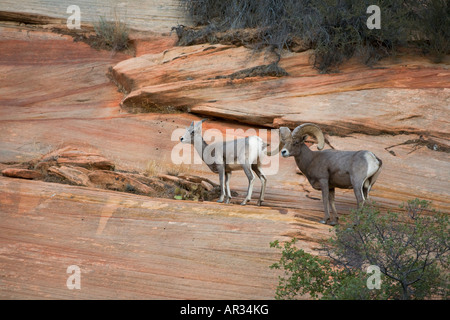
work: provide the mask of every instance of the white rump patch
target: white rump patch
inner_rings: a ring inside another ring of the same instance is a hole
[[[369,178],[373,176],[378,170],[380,166],[380,164],[375,155],[371,152],[366,152],[364,155],[368,165],[367,169],[366,178],[363,184],[364,188],[367,188],[369,192],[370,190],[370,183]]]
[[[375,155],[371,152],[367,152],[364,156],[366,159],[368,165],[366,178],[368,178],[374,175],[378,170],[380,166],[380,164]]]

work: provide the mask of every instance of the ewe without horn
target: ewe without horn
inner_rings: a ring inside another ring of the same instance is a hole
[[[221,141],[213,143],[209,145],[205,142],[202,136],[202,123],[207,120],[204,119],[194,125],[194,122],[187,128],[185,133],[180,139],[182,143],[189,143],[194,145],[194,147],[211,171],[219,174],[221,194],[218,202],[222,202],[229,203],[231,199],[231,193],[229,183],[232,171],[243,170],[249,180],[249,184],[246,197],[241,204],[245,205],[251,198],[255,177],[253,172],[261,179],[261,192],[257,205],[261,205],[264,199],[267,178],[261,170],[261,158],[267,151],[267,145],[259,136],[252,136],[230,141]],[[201,143],[194,143],[194,141],[201,141]]]

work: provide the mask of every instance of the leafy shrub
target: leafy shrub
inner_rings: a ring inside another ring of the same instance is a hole
[[[450,5],[447,0],[427,0],[420,3],[423,4],[418,6],[415,11],[417,15],[416,21],[418,21],[417,28],[419,35],[418,39],[422,41],[422,46],[425,52],[431,54],[435,63],[438,63],[442,61],[445,55],[450,53]]]
[[[344,61],[356,55],[369,65],[383,57],[395,53],[397,47],[406,45],[412,33],[427,39],[428,50],[441,55],[448,53],[449,8],[445,0],[302,0],[180,0],[192,20],[196,26],[206,26],[202,28],[177,28],[180,43],[198,43],[198,41],[219,41],[225,37],[217,37],[218,33],[228,31],[239,37],[236,31],[249,28],[258,30],[253,35],[255,41],[246,40],[241,43],[255,43],[275,48],[278,52],[283,48],[291,50],[301,42],[304,49],[314,48],[313,65],[322,72],[333,71]],[[381,9],[381,29],[368,29],[366,23],[369,16],[366,11],[370,5],[378,5]]]
[[[283,248],[277,241],[270,245],[283,250],[280,261],[271,268],[283,269],[286,275],[280,279],[276,294],[277,299],[292,299],[308,293],[312,298],[331,299],[403,299],[448,298],[449,274],[449,222],[448,215],[429,209],[429,202],[416,199],[406,203],[403,214],[389,212],[382,215],[378,208],[372,204],[352,213],[344,224],[338,226],[335,231],[335,235],[323,245],[329,259],[313,256],[294,246],[295,241],[285,243]],[[366,284],[368,276],[365,271],[368,265],[377,265],[382,275],[380,289],[369,289]]]
[[[282,245],[276,240],[270,246],[282,250],[282,256],[279,262],[272,265],[271,269],[284,269],[284,276],[279,276],[279,284],[276,290],[275,299],[291,299],[303,298],[306,294],[313,299],[332,300],[336,299],[343,300],[357,300],[380,299],[385,298],[380,290],[369,290],[366,285],[367,274],[362,271],[355,268],[351,269],[336,268],[330,260],[318,257],[299,249],[295,246],[296,238]]]
[[[371,65],[383,57],[393,53],[397,47],[406,44],[410,22],[408,18],[408,12],[402,0],[385,0],[373,1],[349,0],[345,1],[327,0],[317,2],[314,6],[318,11],[321,21],[316,27],[315,38],[310,40],[314,43],[315,52],[314,57],[314,66],[321,71],[329,71],[335,69],[343,62],[356,54],[363,59],[364,63]],[[376,4],[382,9],[381,21],[382,25],[381,29],[368,29],[367,24],[368,13],[366,13],[367,7],[372,4]]]

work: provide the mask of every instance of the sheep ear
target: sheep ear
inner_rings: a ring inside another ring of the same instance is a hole
[[[195,128],[194,127],[194,121],[192,121],[192,122],[188,128],[187,129]]]
[[[285,127],[280,127],[279,130],[281,140],[286,140],[290,138],[291,136],[291,130],[289,128]]]
[[[196,123],[195,126],[197,128],[202,126],[202,123],[206,121],[208,119],[202,119],[202,120]]]
[[[202,131],[202,122],[198,122],[194,125],[193,130],[193,131],[197,133],[201,133]]]

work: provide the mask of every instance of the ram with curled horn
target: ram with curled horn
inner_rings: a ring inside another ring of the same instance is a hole
[[[362,206],[367,199],[371,188],[380,174],[382,165],[382,161],[371,152],[366,150],[354,151],[323,150],[325,141],[324,136],[321,130],[316,124],[306,123],[295,128],[292,132],[288,127],[280,127],[280,141],[283,146],[281,150],[281,156],[286,157],[293,156],[299,169],[308,180],[312,187],[317,190],[321,189],[325,215],[321,223],[328,223],[336,225],[338,217],[334,202],[335,198],[335,188],[349,189],[353,189],[356,197],[358,207]],[[317,147],[319,151],[312,151],[305,143],[307,136],[314,136],[317,140]],[[330,211],[332,214],[330,218]]]

